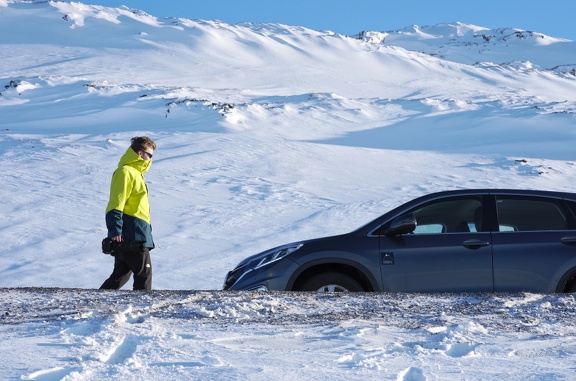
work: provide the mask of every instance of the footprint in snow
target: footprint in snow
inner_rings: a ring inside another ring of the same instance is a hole
[[[210,356],[205,356],[199,361],[203,364],[208,366],[212,366],[217,367],[222,366],[225,364],[219,358]]]

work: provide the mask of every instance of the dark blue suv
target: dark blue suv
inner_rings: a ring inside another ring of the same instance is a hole
[[[576,194],[550,191],[485,189],[449,191],[431,194],[416,199],[394,209],[351,233],[287,244],[247,258],[225,276],[224,290],[341,291],[432,292],[576,292]]]

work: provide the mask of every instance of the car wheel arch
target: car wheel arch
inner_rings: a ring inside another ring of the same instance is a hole
[[[561,277],[556,289],[556,293],[571,293],[576,292],[576,267],[574,267],[569,270]]]
[[[337,260],[316,260],[308,263],[299,267],[297,272],[294,273],[290,279],[287,289],[293,291],[300,291],[302,286],[311,276],[324,272],[339,272],[351,276],[361,284],[366,291],[379,291],[381,287],[380,286],[371,272],[364,266],[353,261]]]

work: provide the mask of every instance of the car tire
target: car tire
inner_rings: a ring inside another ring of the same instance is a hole
[[[576,282],[573,282],[571,285],[566,288],[565,292],[568,293],[576,293]]]
[[[331,292],[360,292],[365,291],[361,284],[359,282],[349,275],[337,272],[324,272],[326,273],[315,274],[302,284],[301,291]]]

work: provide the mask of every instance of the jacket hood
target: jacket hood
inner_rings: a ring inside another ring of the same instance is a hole
[[[147,173],[151,166],[152,161],[148,161],[143,159],[129,146],[125,153],[121,158],[118,164],[118,169],[126,165],[134,168],[142,173]]]

